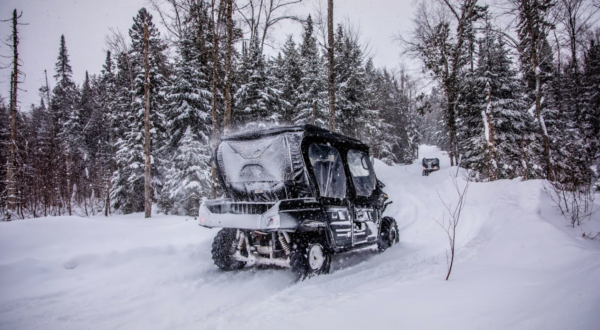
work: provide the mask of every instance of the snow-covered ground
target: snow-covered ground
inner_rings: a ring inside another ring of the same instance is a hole
[[[376,166],[378,177],[387,185],[386,190],[394,202],[385,213],[398,219],[402,243],[382,254],[367,250],[336,256],[331,274],[317,277],[294,285],[289,270],[273,268],[247,269],[231,273],[220,272],[211,262],[210,245],[217,231],[199,227],[194,218],[158,215],[146,220],[142,214],[108,217],[59,217],[0,223],[0,329],[408,329],[600,329],[600,242],[581,238],[582,231],[600,231],[600,215],[585,223],[583,228],[570,228],[543,191],[542,181],[503,180],[491,183],[471,183],[457,235],[457,260],[449,281],[445,281],[447,238],[435,221],[443,218],[444,207],[439,198],[450,203],[457,198],[450,176],[457,170],[449,168],[448,158],[435,147],[421,147],[420,157],[440,157],[442,170],[422,178],[419,160],[412,165],[388,167],[379,162]]]

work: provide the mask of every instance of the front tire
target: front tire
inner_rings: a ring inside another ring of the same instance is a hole
[[[213,242],[211,251],[214,263],[220,270],[229,271],[238,270],[244,267],[246,263],[241,261],[235,260],[234,255],[237,249],[236,229],[224,228],[218,232]]]
[[[292,249],[290,256],[290,266],[293,272],[297,277],[300,280],[317,275],[330,273],[331,256],[321,243],[315,242],[308,244],[303,244]]]
[[[378,242],[378,249],[382,252],[399,242],[399,232],[396,221],[390,217],[383,217],[382,222],[381,229]]]

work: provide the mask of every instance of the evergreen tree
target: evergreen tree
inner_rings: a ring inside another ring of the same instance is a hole
[[[55,124],[55,134],[63,137],[63,141],[67,139],[67,135],[70,130],[65,126],[67,122],[77,116],[76,109],[78,98],[78,93],[77,88],[72,79],[72,70],[70,63],[64,35],[61,35],[59,53],[57,61],[55,65],[55,73],[54,77],[58,82],[52,92],[51,110]]]
[[[110,51],[107,51],[106,58],[99,76],[93,83],[93,100],[94,108],[89,121],[88,138],[89,144],[95,147],[92,149],[94,174],[92,179],[93,189],[93,194],[99,199],[98,203],[103,206],[97,209],[103,209],[106,217],[110,210],[110,177],[114,169],[114,160],[115,152],[114,148],[115,134],[119,124],[115,117],[119,109],[119,105],[117,101],[117,91],[115,71],[116,71]]]
[[[301,66],[301,58],[295,43],[291,35],[289,35],[283,47],[282,54],[282,60],[280,63],[276,61],[274,66],[272,66],[275,72],[280,72],[277,77],[280,82],[281,99],[285,101],[282,105],[282,116],[281,121],[289,124],[297,113],[299,102],[299,89],[303,78],[303,74]]]
[[[140,211],[144,209],[144,183],[142,179],[144,175],[144,130],[143,125],[144,105],[144,47],[143,43],[144,31],[144,25],[147,24],[149,36],[150,98],[150,123],[153,176],[153,185],[156,190],[161,188],[161,170],[164,165],[164,155],[167,138],[167,122],[163,107],[165,102],[163,90],[166,84],[165,77],[168,73],[168,63],[164,53],[166,46],[157,28],[152,21],[152,17],[145,8],[141,8],[134,19],[134,23],[129,31],[131,46],[128,54],[122,54],[122,59],[129,67],[131,80],[129,92],[132,101],[128,104],[123,96],[120,101],[124,102],[121,117],[127,125],[124,129],[123,136],[116,141],[116,170],[112,179],[113,189],[111,195],[113,206],[127,213]]]
[[[313,114],[314,116],[314,124],[320,127],[324,128],[328,127],[328,110],[326,80],[326,75],[327,71],[322,59],[319,54],[317,41],[314,35],[314,28],[310,14],[307,18],[302,39],[300,46],[300,69],[302,75],[298,89],[298,102],[296,114],[293,119],[294,123],[299,124],[313,123]]]
[[[364,110],[366,105],[365,84],[365,73],[363,63],[363,54],[357,39],[352,36],[345,35],[343,27],[339,25],[337,30],[335,42],[335,64],[334,68],[335,72],[336,108],[336,120],[341,133],[354,137],[358,137],[362,133],[361,128],[361,123],[364,123],[369,115]]]
[[[515,70],[511,59],[502,39],[498,37],[488,18],[482,38],[478,42],[478,53],[477,66],[470,77],[468,90],[474,93],[462,93],[470,103],[470,112],[464,110],[461,114],[461,133],[464,139],[461,148],[465,156],[462,166],[472,169],[474,174],[480,179],[505,179],[520,176],[527,178],[539,177],[540,149],[539,140],[533,125],[533,117],[526,113],[527,106],[522,93],[524,87]]]
[[[547,40],[547,34],[552,25],[548,18],[551,10],[555,4],[555,0],[513,0],[514,5],[517,10],[517,32],[519,39],[519,46],[522,75],[527,84],[528,95],[528,104],[532,107],[530,112],[535,117],[538,127],[538,131],[543,149],[543,162],[536,166],[543,166],[546,178],[553,180],[554,176],[553,162],[551,154],[552,140],[556,140],[551,130],[554,126],[554,131],[561,131],[557,121],[558,115],[550,100],[549,85],[553,71],[553,56],[551,48]]]
[[[287,102],[281,99],[281,91],[274,88],[276,78],[268,74],[269,71],[260,47],[260,40],[255,35],[249,48],[243,55],[239,76],[240,74],[239,87],[234,95],[234,102],[236,110],[235,120],[238,125],[251,125],[260,127],[269,124],[277,124],[281,118],[281,106],[289,106]]]
[[[172,160],[172,165],[168,170],[165,176],[166,180],[164,190],[167,198],[172,201],[171,210],[176,214],[183,214],[193,216],[197,216],[200,203],[203,197],[206,197],[210,191],[210,184],[212,180],[209,165],[211,157],[207,147],[209,141],[207,136],[201,140],[193,133],[191,127],[188,127],[182,137]]]
[[[169,131],[169,149],[166,157],[170,159],[165,178],[165,185],[159,203],[166,212],[172,210],[177,213],[183,213],[194,216],[197,211],[202,196],[208,196],[210,192],[211,173],[210,164],[211,152],[210,148],[211,124],[211,94],[209,90],[209,83],[202,69],[202,55],[194,45],[194,24],[189,24],[185,29],[182,37],[178,44],[176,62],[172,82],[166,90],[166,110],[170,124]]]
[[[583,78],[584,76],[584,100],[582,120],[585,125],[583,129],[584,134],[588,142],[590,153],[596,160],[596,169],[597,167],[595,189],[600,191],[600,161],[597,160],[600,158],[600,35],[597,34],[589,40],[589,47],[586,52],[585,57]]]
[[[77,167],[81,158],[81,142],[80,137],[82,133],[77,106],[79,99],[79,91],[72,79],[72,69],[69,62],[69,58],[64,35],[61,35],[59,54],[55,67],[55,73],[54,77],[57,81],[57,85],[53,88],[51,103],[51,112],[53,123],[53,130],[50,154],[54,157],[51,161],[54,172],[54,181],[53,185],[56,193],[60,196],[59,206],[66,206],[68,214],[72,214],[72,202],[73,182],[76,182],[79,174]]]

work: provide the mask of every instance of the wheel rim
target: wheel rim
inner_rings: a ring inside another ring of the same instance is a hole
[[[319,244],[313,244],[309,249],[308,254],[309,264],[310,268],[314,271],[320,270],[322,268],[325,261],[325,255],[322,246]]]

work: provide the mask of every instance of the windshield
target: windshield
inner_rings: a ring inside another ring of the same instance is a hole
[[[227,141],[222,142],[218,150],[219,162],[224,165],[223,171],[225,181],[231,183],[272,182],[280,182],[288,180],[292,180],[292,164],[290,154],[290,149],[285,135],[279,135],[260,138],[255,140]]]

